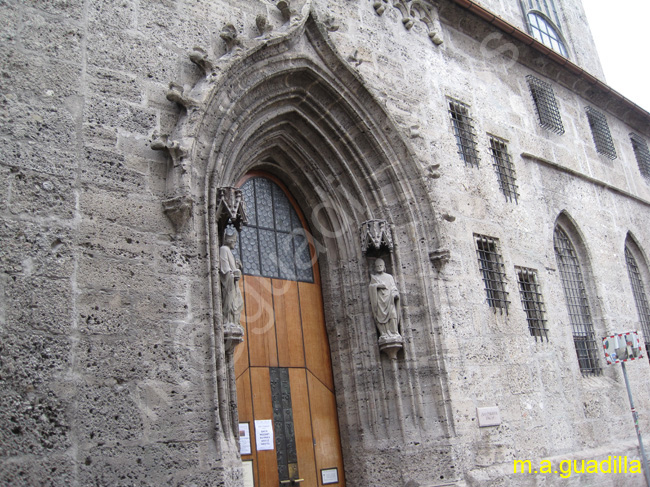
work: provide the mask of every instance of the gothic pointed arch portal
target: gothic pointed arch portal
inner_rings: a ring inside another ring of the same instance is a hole
[[[255,44],[210,63],[213,68],[185,97],[190,101],[174,132],[164,140],[174,159],[168,175],[168,209],[170,216],[190,215],[192,224],[182,227],[194,229],[205,244],[209,262],[210,300],[208,308],[214,323],[217,443],[224,459],[231,458],[233,470],[242,465],[238,455],[239,418],[247,415],[236,397],[243,374],[235,375],[235,355],[245,353],[241,344],[234,355],[224,343],[217,259],[220,242],[216,201],[219,188],[237,186],[252,171],[265,171],[305,214],[301,225],[310,230],[315,279],[319,277],[322,291],[313,295],[324,307],[324,330],[319,351],[331,361],[331,387],[324,388],[334,392],[345,471],[338,474],[349,485],[396,485],[405,480],[401,471],[424,472],[419,466],[422,456],[436,457],[441,479],[454,474],[449,439],[450,412],[438,334],[434,332],[437,286],[430,256],[444,249],[421,167],[388,115],[355,72],[343,61],[329,42],[324,28],[310,14],[301,19],[292,19],[286,30],[257,38]],[[393,362],[380,353],[368,295],[370,265],[361,252],[359,230],[362,221],[381,218],[391,225],[395,245],[386,265],[400,287],[404,348]],[[293,275],[275,275],[278,281],[299,281],[295,288],[309,287],[294,268]],[[244,276],[245,297],[259,276]],[[243,227],[241,241],[244,246],[248,229]],[[318,383],[330,384],[325,373]],[[429,482],[428,478],[411,477],[418,482]],[[295,386],[290,374],[291,398]]]

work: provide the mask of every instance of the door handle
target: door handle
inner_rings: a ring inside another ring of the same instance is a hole
[[[288,480],[283,480],[279,482],[282,484],[299,483],[304,481],[306,479],[286,479]]]

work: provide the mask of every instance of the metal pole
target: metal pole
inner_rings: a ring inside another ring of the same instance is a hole
[[[626,370],[625,362],[621,362],[622,368],[623,373],[628,395],[636,431],[637,436],[640,448],[646,482],[646,484],[650,487],[650,473],[644,448],[641,434],[638,422],[638,415],[635,409],[634,405],[630,386]]]

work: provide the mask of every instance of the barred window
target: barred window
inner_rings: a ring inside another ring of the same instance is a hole
[[[610,159],[616,159],[617,156],[607,121],[603,113],[591,107],[586,107],[586,112],[593,139],[596,147],[597,152],[604,155]]]
[[[645,342],[646,352],[650,349],[650,307],[639,267],[629,244],[625,245],[625,257],[629,276],[631,283],[634,298],[642,329]]]
[[[503,262],[501,256],[498,251],[498,239],[486,236],[475,234],[476,247],[480,269],[482,273],[489,306],[495,309],[499,308],[501,312],[508,312],[508,293],[505,288],[505,272]]]
[[[546,339],[548,342],[548,330],[546,326],[547,321],[545,318],[545,308],[540,288],[538,283],[536,270],[522,267],[515,267],[522,304],[527,317],[530,334],[535,337],[536,341]]]
[[[633,148],[641,174],[646,178],[650,180],[650,150],[648,149],[648,145],[645,140],[638,135],[631,132],[630,137]]]
[[[465,104],[455,100],[449,99],[449,112],[451,119],[453,129],[457,144],[459,155],[466,165],[475,167],[479,167],[479,160],[476,140],[476,136],[473,125],[473,121],[469,114],[469,107]]]
[[[552,86],[550,84],[531,75],[527,75],[526,77],[535,106],[540,125],[544,128],[549,130],[557,134],[561,135],[565,132],[557,103]]]
[[[558,226],[554,233],[554,248],[568,310],[569,316],[573,331],[573,338],[580,369],[583,375],[601,375],[601,370],[598,360],[599,347],[597,345],[591,315],[590,308],[587,297],[581,267],[574,247],[564,230]]]
[[[517,189],[515,169],[505,141],[501,139],[490,136],[490,150],[492,154],[496,173],[500,188],[506,199],[508,201],[517,203],[518,194]]]

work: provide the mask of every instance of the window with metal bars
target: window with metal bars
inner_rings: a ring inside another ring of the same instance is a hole
[[[481,270],[486,291],[488,304],[496,311],[497,307],[502,312],[508,312],[508,293],[505,287],[505,271],[503,262],[500,254],[498,250],[498,239],[482,235],[474,234],[480,270]]]
[[[557,225],[554,234],[554,247],[555,253],[573,332],[573,338],[580,369],[583,375],[592,375],[596,376],[602,374],[598,359],[599,348],[597,344],[581,268],[575,249],[565,231]]]
[[[522,267],[515,267],[522,304],[527,317],[530,334],[535,337],[536,341],[546,339],[548,342],[548,330],[546,326],[547,321],[545,318],[545,309],[540,287],[538,283],[536,270]]]
[[[639,267],[633,253],[630,248],[629,244],[625,245],[625,257],[629,276],[631,283],[634,298],[640,321],[645,343],[646,353],[650,348],[650,306]]]
[[[506,199],[508,201],[517,203],[518,194],[517,189],[515,169],[505,141],[496,137],[490,136],[490,150],[492,154],[496,173],[500,188]]]
[[[645,140],[638,135],[631,132],[630,137],[635,155],[641,174],[646,178],[650,180],[650,150],[648,149],[648,145]]]
[[[527,75],[526,77],[534,103],[540,124],[542,127],[560,135],[564,134],[564,129],[561,117],[552,86],[550,84],[531,75]]]
[[[586,107],[586,112],[593,139],[598,153],[602,154],[611,159],[616,159],[617,155],[613,142],[606,118],[603,113],[591,107]]]
[[[469,114],[469,107],[465,104],[456,100],[448,99],[449,112],[454,133],[456,140],[459,155],[466,165],[473,167],[479,167],[479,159],[476,140],[476,136],[473,125],[473,121]]]

